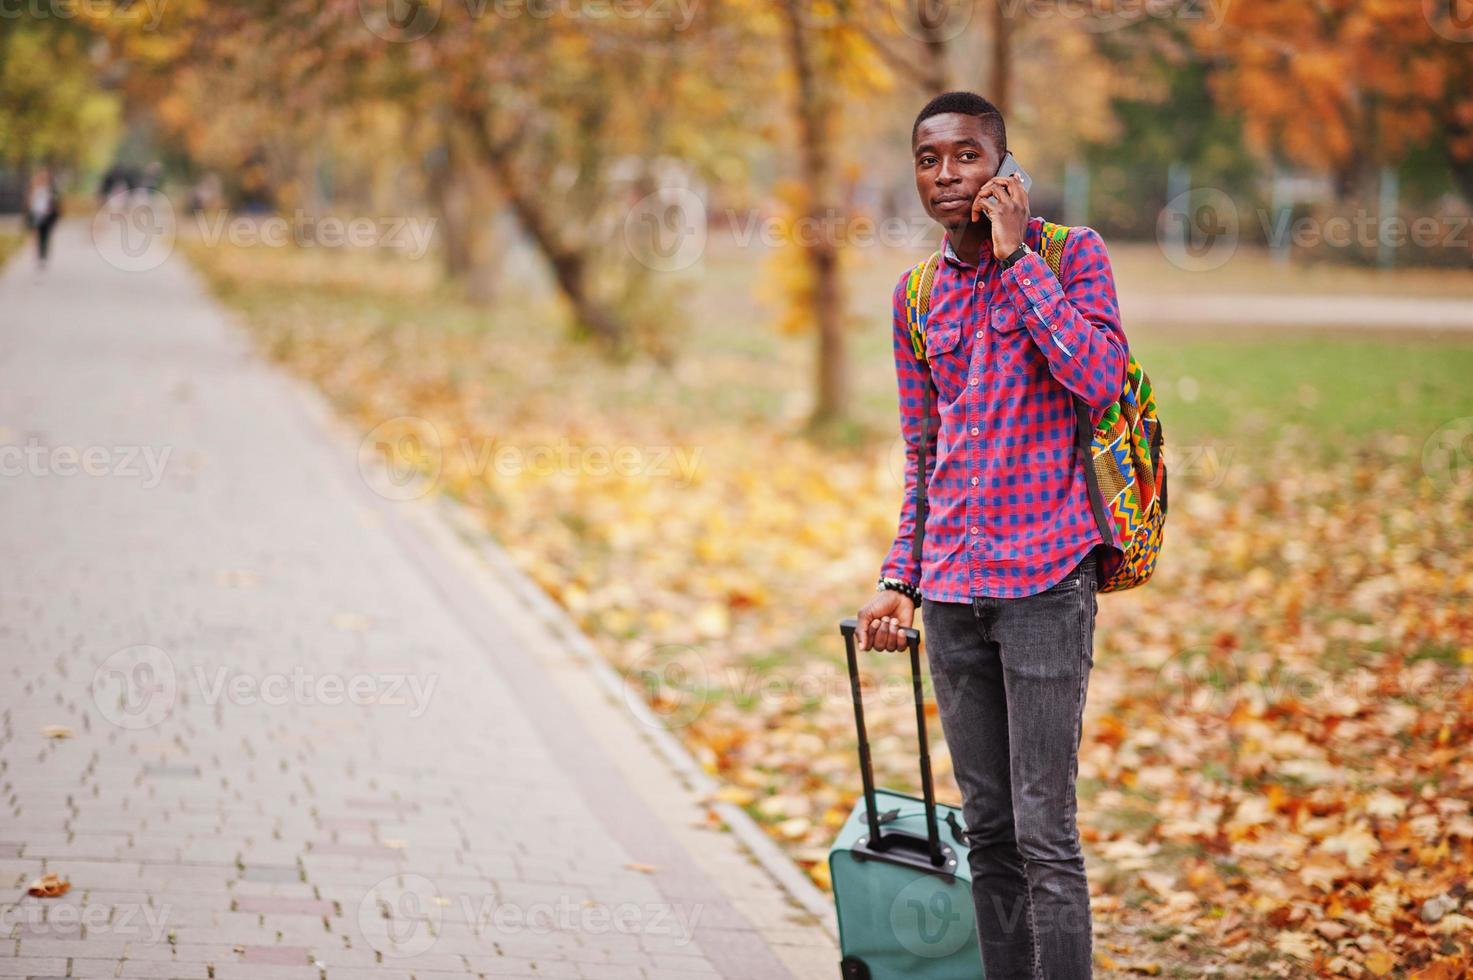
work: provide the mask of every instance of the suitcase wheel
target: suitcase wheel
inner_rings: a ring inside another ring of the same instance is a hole
[[[870,980],[871,973],[863,960],[855,956],[846,956],[841,961],[841,977],[845,980]]]

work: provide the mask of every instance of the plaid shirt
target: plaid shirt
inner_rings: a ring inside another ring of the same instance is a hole
[[[1039,593],[1062,579],[1102,539],[1090,505],[1082,455],[1077,451],[1073,392],[1083,397],[1097,424],[1106,406],[1116,400],[1124,383],[1127,351],[1110,263],[1100,235],[1088,227],[1074,227],[1068,238],[1057,281],[1040,254],[1042,218],[1031,218],[1024,238],[1035,251],[1004,271],[986,241],[978,265],[958,258],[947,236],[936,274],[926,330],[926,363],[914,356],[905,315],[903,275],[893,294],[893,334],[901,428],[906,445],[906,488],[896,537],[880,573],[915,584],[932,601],[966,602],[973,596],[1020,597]],[[927,449],[928,511],[920,572],[912,560],[917,452],[923,432],[923,412],[930,412],[932,443]],[[928,365],[939,396],[939,412],[927,381]]]

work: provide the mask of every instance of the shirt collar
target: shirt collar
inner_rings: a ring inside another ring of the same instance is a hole
[[[970,262],[962,259],[956,252],[953,247],[949,232],[944,232],[942,253],[944,258],[954,264],[969,268],[978,268],[983,271],[995,261],[988,243],[984,242],[978,257]]]
[[[988,242],[984,242],[978,257],[980,261],[968,262],[959,257],[952,245],[949,232],[943,232],[943,243],[942,252],[943,258],[955,265],[967,268],[977,268],[984,275],[997,261]],[[1025,228],[1024,241],[1037,251],[1041,246],[1039,229],[1042,224],[1042,219],[1031,215]]]

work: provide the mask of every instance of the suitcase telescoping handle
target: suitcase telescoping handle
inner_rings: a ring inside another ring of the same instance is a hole
[[[925,810],[930,864],[940,869],[947,863],[947,857],[941,841],[937,817],[925,714],[924,699],[919,653],[920,632],[905,627],[901,632],[907,639],[918,734],[920,769]],[[865,723],[855,636],[858,625],[857,619],[852,617],[841,621],[840,628],[846,643],[848,671],[854,708],[863,788],[869,828],[869,848],[877,852],[885,850],[888,842],[881,830],[877,806],[870,750]]]

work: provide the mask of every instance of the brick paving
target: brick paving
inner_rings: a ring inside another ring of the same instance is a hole
[[[0,977],[101,977],[326,980],[483,976],[655,980],[835,975],[832,940],[724,834],[690,830],[684,814],[650,800],[685,800],[674,773],[614,747],[639,744],[579,694],[516,624],[516,599],[478,587],[433,539],[368,490],[339,439],[289,380],[261,361],[176,255],[148,272],[115,268],[77,222],[58,229],[54,267],[38,278],[23,255],[0,275],[0,667]],[[26,883],[48,871],[72,882],[64,898],[28,898]]]

